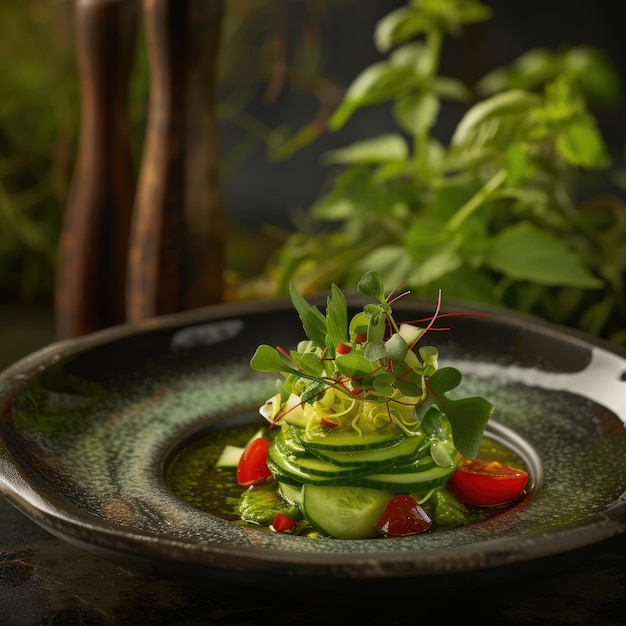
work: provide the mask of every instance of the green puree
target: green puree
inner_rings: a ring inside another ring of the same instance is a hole
[[[231,470],[224,470],[214,467],[225,445],[244,446],[258,430],[258,423],[249,425],[217,430],[193,442],[179,451],[172,460],[167,469],[167,482],[177,497],[197,508],[228,520],[238,521],[241,517],[235,510],[236,503],[245,489],[238,485],[235,472]]]
[[[244,446],[258,430],[258,423],[214,430],[181,449],[173,458],[167,469],[167,483],[176,496],[198,509],[225,519],[242,524],[242,504],[245,508],[249,493],[260,499],[259,508],[274,512],[281,507],[288,513],[290,506],[277,493],[273,486],[260,489],[256,487],[248,492],[247,488],[238,485],[235,470],[215,468],[216,462],[226,445]],[[507,508],[477,509],[460,505],[459,510],[448,502],[443,505],[448,513],[444,518],[446,528],[472,523],[500,513]],[[513,451],[488,437],[483,437],[480,447],[480,457],[486,460],[496,459],[506,464],[525,469],[523,460]],[[247,506],[257,509],[257,502],[250,499]],[[299,528],[301,534],[311,534],[310,528]],[[441,530],[441,524],[433,526],[432,531]],[[248,495],[243,501],[242,496],[246,491]],[[266,520],[265,524],[269,527],[271,520]],[[258,529],[264,525],[254,524]],[[429,504],[435,506],[435,500]]]

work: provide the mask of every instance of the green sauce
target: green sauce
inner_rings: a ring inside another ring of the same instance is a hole
[[[198,509],[230,521],[243,523],[235,510],[246,488],[238,485],[234,469],[222,469],[215,466],[218,458],[227,444],[243,447],[258,430],[259,425],[255,423],[245,425],[214,430],[191,442],[176,453],[167,467],[166,478],[169,487],[177,497]],[[484,437],[481,444],[479,456],[487,460],[498,460],[506,464],[523,469],[527,469],[523,460],[515,451],[488,437]],[[500,507],[492,509],[473,509],[469,506],[469,513],[464,520],[464,524],[473,523],[501,513],[509,507]]]
[[[167,468],[166,479],[170,488],[177,497],[197,508],[228,520],[238,521],[239,517],[234,510],[235,500],[239,499],[245,489],[238,484],[234,470],[216,468],[215,464],[226,444],[243,447],[259,428],[258,424],[246,425],[215,430],[184,447],[176,454]]]

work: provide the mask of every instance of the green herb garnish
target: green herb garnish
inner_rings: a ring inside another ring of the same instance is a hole
[[[326,315],[310,303],[292,286],[290,293],[308,339],[289,352],[264,344],[259,346],[251,360],[251,367],[260,372],[275,372],[284,375],[278,384],[278,394],[267,403],[264,414],[275,425],[290,411],[299,416],[298,426],[314,428],[344,429],[358,434],[373,433],[386,428],[397,428],[407,437],[428,435],[435,438],[447,419],[451,429],[455,448],[464,457],[473,458],[477,455],[484,430],[494,410],[493,404],[481,397],[458,398],[447,395],[460,385],[463,376],[457,369],[450,367],[438,368],[438,351],[434,346],[420,345],[427,332],[435,329],[435,323],[440,317],[441,295],[433,316],[428,319],[398,323],[393,315],[392,303],[409,292],[394,295],[397,289],[386,295],[381,277],[375,272],[367,272],[357,284],[358,291],[375,300],[350,319],[345,295],[334,284],[327,300]],[[304,415],[306,406],[316,403],[317,421],[313,423]],[[338,397],[344,402],[345,412],[338,411],[336,404],[325,415],[319,408],[331,405]]]

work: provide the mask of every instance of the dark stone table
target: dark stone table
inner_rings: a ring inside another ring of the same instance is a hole
[[[0,624],[8,626],[35,626],[51,624],[124,625],[147,624],[153,626],[215,624],[242,625],[263,624],[299,626],[339,623],[362,621],[374,625],[441,623],[474,623],[508,625],[624,625],[626,621],[626,540],[611,540],[597,555],[584,557],[564,571],[543,575],[540,567],[537,575],[483,589],[450,589],[434,595],[379,599],[337,592],[334,596],[313,592],[308,600],[290,602],[279,587],[274,592],[200,587],[174,580],[162,579],[127,570],[93,556],[50,535],[27,519],[4,500],[0,500]]]

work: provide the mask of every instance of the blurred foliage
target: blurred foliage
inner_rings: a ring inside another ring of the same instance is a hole
[[[219,67],[219,120],[242,129],[241,140],[222,152],[223,176],[230,177],[262,145],[270,160],[288,159],[327,132],[345,126],[360,108],[389,104],[399,127],[387,137],[372,137],[325,155],[334,181],[291,234],[279,231],[267,250],[258,235],[231,242],[231,298],[264,297],[285,293],[287,282],[294,282],[303,293],[326,289],[334,282],[345,287],[365,269],[377,269],[389,284],[400,276],[409,277],[413,292],[432,295],[436,284],[445,288],[446,297],[502,304],[626,342],[624,288],[626,224],[624,199],[604,191],[625,170],[606,165],[605,147],[589,108],[594,103],[612,107],[622,94],[611,67],[600,51],[583,47],[554,50],[531,50],[507,67],[494,70],[473,86],[436,72],[445,38],[456,38],[474,22],[491,18],[475,0],[419,0],[437,19],[416,16],[389,18],[373,34],[380,53],[390,59],[364,71],[347,89],[329,79],[327,51],[323,42],[324,24],[333,18],[333,8],[362,0],[227,0]],[[25,0],[0,3],[0,299],[51,303],[57,240],[73,174],[79,115],[79,88],[74,53],[73,0]],[[140,155],[145,122],[149,75],[145,44],[139,33],[129,104],[135,154]],[[270,107],[297,92],[314,102],[312,117],[299,128],[290,128],[286,120],[273,128],[250,113],[261,103]],[[434,130],[438,116],[451,103],[466,114],[458,121],[456,145],[445,146]],[[542,240],[554,256],[538,260],[518,254],[517,268],[506,256],[512,245],[540,248]],[[533,115],[545,138],[519,133],[511,143],[501,133]],[[506,94],[517,93],[515,115],[495,129],[506,116]],[[549,262],[564,284],[541,282],[542,267],[551,266]],[[448,239],[436,233],[446,219],[455,236]],[[259,260],[279,246],[266,268],[258,268]],[[450,206],[462,207],[457,215],[450,214]],[[470,11],[459,19],[458,8]],[[421,32],[425,42],[412,41]]]
[[[80,97],[74,46],[73,0],[13,0],[0,3],[0,300],[51,303],[57,243],[63,212],[71,185],[80,111]],[[234,175],[239,165],[260,146],[271,145],[289,130],[269,128],[245,111],[255,98],[270,106],[289,88],[304,92],[320,103],[319,133],[341,95],[341,90],[323,78],[325,59],[319,27],[327,19],[333,7],[353,0],[228,0],[223,29],[219,71],[220,100],[218,110],[222,121],[239,126],[245,133],[243,140],[223,154],[224,175]],[[140,20],[136,54],[130,92],[129,109],[135,154],[140,155],[145,124],[149,74],[147,55]],[[287,31],[294,31],[294,21],[297,25],[297,37],[288,37]],[[248,272],[254,269],[244,264]]]
[[[21,299],[33,300],[50,292],[52,285],[52,271],[61,216],[60,206],[67,195],[78,108],[78,94],[73,65],[70,19],[65,2],[38,1],[34,2],[3,2],[0,7],[0,295],[16,295]]]
[[[450,300],[482,303],[529,313],[626,344],[626,207],[624,189],[615,184],[624,165],[615,163],[591,107],[595,105],[616,106],[622,99],[622,85],[613,65],[601,51],[586,46],[529,50],[509,66],[493,70],[474,85],[467,85],[457,77],[440,74],[443,43],[471,25],[493,19],[492,10],[480,0],[408,0],[406,5],[391,12],[375,26],[374,41],[386,59],[365,67],[349,86],[328,122],[330,132],[343,128],[363,108],[390,103],[397,129],[326,153],[325,163],[334,168],[333,183],[309,210],[309,223],[288,235],[260,280],[257,292],[285,295],[291,283],[303,294],[327,290],[332,283],[351,288],[365,271],[378,271],[387,285],[402,284],[414,294],[435,298],[439,290]],[[438,117],[450,102],[465,104],[448,144],[436,133]]]

